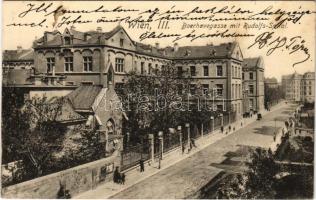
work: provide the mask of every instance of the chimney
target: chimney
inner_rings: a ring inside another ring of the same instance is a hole
[[[22,52],[22,46],[18,45],[20,46],[17,46],[17,52],[20,53]]]
[[[97,27],[97,30],[96,28],[97,32],[101,33],[102,32],[102,28],[101,27]]]
[[[174,51],[177,52],[179,47],[178,44],[179,43],[174,43]]]
[[[156,42],[155,45],[156,48],[159,49],[159,42]]]
[[[76,28],[73,24],[70,28],[72,30],[76,30]]]

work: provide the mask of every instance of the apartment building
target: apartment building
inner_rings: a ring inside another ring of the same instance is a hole
[[[242,77],[244,90],[245,94],[245,98],[247,98],[247,101],[243,101],[249,104],[244,106],[244,109],[251,112],[259,112],[263,110],[264,108],[264,65],[263,58],[261,57],[257,57],[253,58],[245,58],[243,63],[242,70],[243,70]]]
[[[202,86],[202,95],[208,93],[216,92],[216,108],[222,110],[233,110],[240,115],[243,113],[242,102],[243,97],[242,92],[242,71],[243,55],[238,43],[226,43],[218,45],[192,46],[179,46],[177,45],[160,48],[158,43],[153,46],[133,41],[122,26],[118,26],[109,32],[105,32],[99,27],[94,31],[81,32],[72,27],[63,31],[45,32],[42,37],[34,41],[33,45],[34,53],[34,73],[27,78],[27,84],[20,84],[19,87],[28,87],[30,95],[42,94],[62,96],[69,94],[72,91],[82,85],[102,85],[106,88],[108,81],[113,82],[116,88],[123,87],[124,83],[128,79],[127,74],[133,70],[140,74],[147,75],[153,74],[157,70],[161,70],[165,67],[176,67],[180,74],[183,71],[188,72],[193,81],[190,87],[190,92],[195,93],[197,85]]]
[[[302,75],[296,72],[295,73],[288,75],[286,75],[282,76],[282,88],[285,92],[285,96],[286,100],[298,102],[314,102],[315,94],[315,76],[314,72],[307,72]]]

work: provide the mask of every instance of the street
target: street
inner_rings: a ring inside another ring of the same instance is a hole
[[[130,198],[128,199],[164,198],[185,198],[190,196],[197,192],[205,185],[213,179],[217,174],[223,170],[242,170],[243,166],[242,163],[247,157],[249,151],[255,147],[259,147],[268,148],[273,142],[273,136],[276,129],[284,125],[284,122],[295,109],[294,105],[287,104],[286,106],[271,112],[264,116],[262,120],[256,121],[228,136],[210,145],[197,153],[154,175],[124,190],[116,195],[112,196],[112,198],[119,199]]]

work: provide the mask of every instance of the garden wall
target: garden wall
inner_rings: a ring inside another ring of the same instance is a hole
[[[72,197],[80,193],[88,190],[93,189],[98,185],[112,179],[112,173],[115,167],[119,165],[120,161],[120,157],[119,152],[115,152],[111,157],[106,158],[62,171],[56,173],[41,177],[28,181],[7,187],[1,189],[2,197],[7,198],[43,198],[48,199],[53,198],[53,199],[57,198],[57,193],[58,193],[62,184],[67,191],[68,189]]]

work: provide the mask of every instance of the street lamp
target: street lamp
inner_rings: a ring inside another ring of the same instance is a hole
[[[150,139],[151,149],[151,159],[153,164],[154,162],[154,134],[149,134],[148,137],[149,141]]]
[[[190,124],[188,123],[186,123],[185,126],[187,128],[188,134],[188,151],[190,147]]]
[[[179,133],[180,141],[181,152],[183,153],[183,149],[182,136],[182,130],[181,132],[182,128],[181,126],[178,126],[177,129]]]
[[[164,132],[160,131],[158,133],[159,143],[159,147],[160,145],[159,150],[159,162],[158,169],[162,168],[161,167],[162,154],[163,148],[163,133]]]

